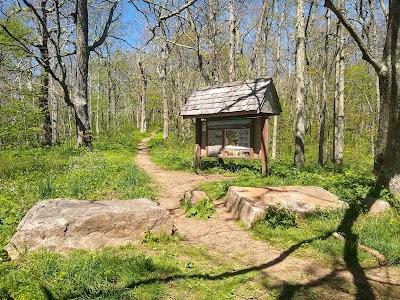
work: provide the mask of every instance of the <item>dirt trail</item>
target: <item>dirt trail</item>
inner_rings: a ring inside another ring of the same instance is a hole
[[[136,164],[147,172],[155,181],[159,188],[158,201],[161,207],[169,210],[174,219],[175,226],[179,234],[185,237],[185,242],[205,247],[209,250],[232,260],[242,269],[234,272],[244,272],[252,270],[259,270],[275,279],[277,284],[287,282],[305,285],[310,285],[327,281],[336,286],[336,281],[339,286],[341,279],[357,280],[349,271],[345,270],[341,262],[332,270],[313,261],[293,257],[292,253],[296,249],[279,250],[262,241],[255,239],[250,232],[240,228],[224,206],[222,201],[216,202],[217,216],[207,220],[199,220],[185,217],[185,213],[180,207],[179,201],[187,190],[194,190],[200,182],[222,180],[228,178],[220,175],[200,175],[175,171],[169,171],[158,168],[151,160],[146,145],[149,138],[145,138],[139,145],[139,150],[136,160]],[[400,268],[375,268],[367,271],[368,283],[381,290],[390,290],[389,295],[400,295]],[[337,299],[350,298],[355,297],[338,287]]]

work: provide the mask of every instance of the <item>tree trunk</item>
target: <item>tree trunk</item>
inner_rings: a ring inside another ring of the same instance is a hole
[[[324,55],[324,59],[322,81],[321,99],[322,99],[321,103],[320,120],[319,141],[319,145],[318,164],[323,165],[324,163],[324,151],[325,133],[326,113],[326,109],[328,97],[327,87],[328,85],[328,66],[329,44],[330,22],[331,21],[329,8],[326,13],[326,29],[325,34]]]
[[[42,29],[41,40],[41,44],[39,48],[42,58],[46,65],[43,69],[41,83],[41,91],[39,99],[39,106],[42,111],[43,115],[43,127],[44,143],[49,146],[52,145],[52,130],[50,114],[49,105],[49,79],[50,77],[49,72],[50,60],[48,44],[49,40],[49,37],[46,30]],[[41,4],[42,20],[44,25],[47,26],[48,12],[47,7],[47,0],[43,0],[40,2]]]
[[[146,75],[144,70],[142,61],[139,61],[139,65],[141,76],[142,85],[141,102],[141,114],[140,131],[142,132],[146,132],[147,130],[146,117],[146,102],[147,84],[147,80]]]
[[[54,81],[51,77],[50,80],[50,88],[51,86],[50,95],[50,99],[49,97],[52,106],[51,113],[51,121],[52,131],[51,144],[56,146],[59,142],[59,129],[58,131],[59,126],[59,122],[58,118],[59,112],[59,104],[58,100],[56,96],[55,89]]]
[[[77,147],[83,146],[92,147],[92,142],[88,110],[88,62],[89,58],[88,35],[88,13],[87,0],[77,0],[76,5],[76,66],[77,70],[76,75],[76,87],[73,104],[75,110],[76,130],[76,143]]]
[[[389,19],[393,21],[389,26],[389,31],[392,35],[388,34],[387,41],[384,52],[384,61],[386,62],[387,72],[382,72],[379,75],[380,83],[380,111],[378,137],[374,167],[374,171],[377,177],[376,181],[377,185],[387,187],[393,193],[400,193],[400,122],[399,118],[400,104],[400,95],[398,88],[400,85],[400,45],[398,39],[400,33],[399,24],[400,4],[395,1],[391,1]],[[394,22],[392,16],[394,13],[397,17],[397,22]],[[397,11],[395,12],[392,6],[396,6]]]
[[[334,133],[333,156],[333,162],[338,165],[341,165],[343,162],[344,138],[344,74],[345,70],[344,53],[344,39],[343,26],[338,20],[337,29],[337,42],[336,69],[335,103],[334,108]],[[344,0],[338,0],[338,9],[342,9],[344,6]]]
[[[399,91],[400,81],[400,43],[399,39],[400,33],[400,0],[389,0],[389,11],[387,15],[387,27],[382,61],[380,61],[372,54],[360,35],[357,32],[355,28],[343,14],[336,7],[331,0],[325,0],[325,6],[332,10],[349,32],[359,47],[365,60],[373,66],[379,77],[380,101],[378,136],[377,144],[374,162],[374,172],[376,176],[376,185],[380,187],[386,187],[393,193],[400,194],[400,118],[399,114],[400,108],[400,95]]]
[[[209,14],[208,16],[209,20],[209,40],[211,48],[211,56],[210,60],[211,68],[211,78],[212,84],[220,82],[219,81],[219,79],[217,67],[217,44],[216,46],[217,40],[216,42],[217,31],[216,10],[217,0],[208,0],[208,4]]]
[[[50,113],[49,106],[49,74],[45,71],[44,71],[42,76],[41,85],[41,91],[39,99],[39,106],[43,114],[43,127],[44,141],[45,145],[51,146],[52,144],[52,130]]]
[[[107,119],[107,127],[108,135],[110,136],[111,127],[112,121],[112,93],[111,88],[112,90],[111,84],[112,86],[111,77],[111,67],[110,54],[107,46],[107,62],[106,60],[107,68],[107,105],[106,109]]]
[[[100,75],[101,61],[99,56],[98,66],[97,83],[97,95],[96,108],[95,123],[95,127],[96,135],[98,136],[100,132],[100,124],[99,120],[100,114],[100,91],[101,93],[100,84]]]
[[[281,71],[281,65],[280,67],[281,61],[281,32],[282,32],[281,28],[284,20],[286,4],[285,0],[283,6],[281,13],[280,20],[279,20],[277,36],[276,49],[275,71],[275,78],[280,81]],[[273,124],[272,145],[272,151],[271,149],[272,154],[271,155],[272,159],[276,159],[277,137],[278,120],[278,116],[276,115],[274,116],[273,117]]]
[[[294,165],[299,166],[303,165],[305,161],[304,146],[304,140],[306,127],[305,94],[304,72],[305,56],[305,29],[304,6],[304,0],[297,0],[296,29],[296,112],[295,135],[295,144]]]
[[[260,14],[257,24],[257,29],[256,34],[254,40],[254,49],[250,58],[250,62],[249,69],[248,73],[250,74],[254,73],[257,59],[259,55],[261,47],[261,42],[264,24],[266,18],[269,1],[265,0],[263,0],[263,3]],[[255,73],[256,77],[257,77],[261,74]],[[278,30],[280,30],[280,28],[278,25]],[[261,68],[257,68],[258,71]]]
[[[235,10],[235,0],[229,0],[229,17],[230,15],[229,22],[230,26],[229,33],[229,81],[231,82],[236,80],[235,68],[236,58],[236,31]]]

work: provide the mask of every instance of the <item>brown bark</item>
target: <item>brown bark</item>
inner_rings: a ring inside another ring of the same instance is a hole
[[[379,252],[375,250],[361,244],[357,243],[357,246],[358,248],[367,252],[374,256],[378,261],[381,266],[387,265],[388,263],[388,262],[384,256]],[[347,239],[337,232],[333,232],[332,235],[333,237],[342,241],[347,241],[345,240]]]

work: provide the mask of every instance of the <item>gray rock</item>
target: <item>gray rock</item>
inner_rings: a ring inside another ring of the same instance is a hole
[[[185,192],[184,197],[186,199],[190,200],[192,204],[196,204],[199,200],[204,199],[209,199],[208,195],[203,191],[199,190],[189,190]]]
[[[231,186],[228,191],[225,204],[228,209],[232,213],[234,217],[241,220],[246,226],[250,227],[257,220],[264,218],[265,214],[265,209],[269,206],[279,206],[288,209],[300,217],[303,217],[310,213],[315,212],[317,208],[324,210],[335,210],[349,207],[346,203],[339,200],[338,197],[322,188],[313,186],[293,186],[271,187],[256,188]]]
[[[65,199],[54,199],[39,202],[29,210],[18,226],[17,231],[5,248],[11,258],[15,259],[19,254],[44,248],[64,254],[73,249],[95,250],[105,246],[117,246],[140,241],[145,231],[149,230],[153,233],[172,234],[172,219],[168,211],[160,207],[153,201],[149,199],[92,201]]]
[[[389,203],[385,201],[371,197],[372,196],[367,196],[364,201],[364,203],[368,208],[369,206],[368,214],[373,215],[378,215],[383,214],[387,211],[391,209],[391,207]]]

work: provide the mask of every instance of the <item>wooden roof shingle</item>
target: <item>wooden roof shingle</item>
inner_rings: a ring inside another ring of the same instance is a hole
[[[239,82],[234,82],[216,86],[211,86],[202,88],[192,93],[182,110],[180,115],[186,118],[194,118],[223,116],[246,115],[254,115],[262,113],[272,115],[279,115],[282,110],[279,101],[275,87],[271,78],[259,78],[257,79]]]

